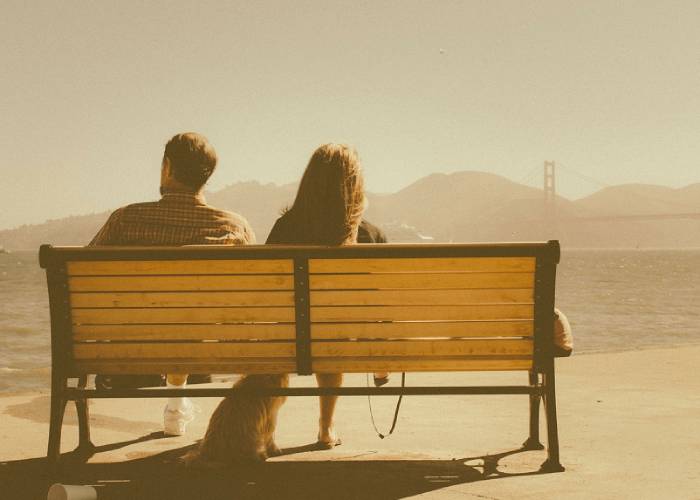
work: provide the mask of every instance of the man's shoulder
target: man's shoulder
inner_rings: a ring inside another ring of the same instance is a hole
[[[145,202],[139,202],[126,205],[119,208],[114,211],[113,214],[124,215],[128,215],[133,214],[147,210],[151,209],[158,206],[158,201],[147,201]]]
[[[212,211],[219,219],[227,221],[234,225],[245,226],[249,226],[248,220],[242,215],[232,211],[218,208],[210,205],[206,205],[208,209]]]
[[[123,206],[111,212],[107,220],[98,232],[88,244],[91,246],[122,244],[122,237],[125,229],[137,221],[144,208],[154,203],[152,202],[144,202],[142,203],[136,203]]]
[[[248,244],[252,244],[256,243],[256,237],[251,225],[245,217],[235,212],[227,210],[220,209],[209,205],[205,205],[208,210],[210,210],[219,224],[227,229],[230,233],[239,235],[240,243]]]

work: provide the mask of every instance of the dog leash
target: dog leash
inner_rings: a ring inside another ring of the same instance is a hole
[[[390,429],[386,435],[381,433],[378,428],[375,421],[372,408],[370,395],[368,393],[367,397],[370,415],[372,424],[374,429],[378,436],[382,439],[390,435],[394,432],[397,422],[399,411],[403,396],[403,394],[399,395],[393,418],[392,424]],[[403,371],[401,381],[401,388],[405,387],[405,373]],[[369,388],[369,374],[366,374],[367,385]]]

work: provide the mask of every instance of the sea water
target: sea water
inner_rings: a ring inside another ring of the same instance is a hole
[[[593,352],[626,350],[700,343],[700,250],[564,250],[557,272],[557,306],[569,316],[575,336],[575,356]],[[37,252],[16,252],[9,254],[0,254],[0,392],[15,392],[49,388],[50,368],[50,326],[45,271],[39,268]]]

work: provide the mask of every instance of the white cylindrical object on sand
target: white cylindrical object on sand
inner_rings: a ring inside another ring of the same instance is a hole
[[[98,500],[97,490],[94,487],[85,485],[66,485],[58,483],[54,483],[48,490],[47,500]]]

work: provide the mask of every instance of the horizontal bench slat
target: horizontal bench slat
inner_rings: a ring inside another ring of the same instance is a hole
[[[236,360],[220,360],[216,359],[200,360],[153,360],[145,361],[125,359],[121,360],[77,360],[72,368],[72,374],[109,373],[134,374],[169,373],[204,374],[219,373],[223,374],[250,373],[295,373],[297,364],[294,359],[279,358],[275,359],[247,358]],[[317,358],[312,361],[312,370],[316,373],[358,373],[381,371],[397,372],[428,371],[499,371],[528,370],[532,368],[532,359],[493,358],[483,359],[451,358],[426,360],[418,358],[385,358],[378,360],[364,358]]]
[[[427,337],[497,337],[520,336],[532,336],[534,329],[533,321],[527,320],[519,320],[515,321],[474,321],[452,322],[395,322],[373,323],[314,323],[311,327],[311,339],[332,339],[355,338],[363,339],[372,338],[404,338]]]
[[[143,307],[147,308],[188,307],[273,306],[294,306],[294,291],[235,291],[231,292],[144,292],[72,293],[70,297],[72,308],[106,308]]]
[[[75,341],[96,340],[243,340],[249,339],[258,340],[295,340],[295,326],[291,324],[277,324],[203,324],[164,324],[144,325],[138,324],[116,325],[78,325],[73,328]]]
[[[379,321],[462,320],[493,320],[532,319],[534,315],[534,305],[516,304],[501,305],[483,304],[481,305],[444,306],[415,306],[411,307],[399,306],[347,306],[343,307],[319,306],[312,307],[310,311],[312,322],[343,321]]]
[[[311,346],[312,357],[346,357],[369,356],[375,357],[398,356],[422,356],[428,358],[434,356],[478,356],[527,355],[532,353],[532,341],[525,339],[482,340],[478,339],[460,340],[431,340],[365,341],[313,342]],[[74,343],[73,354],[75,359],[113,359],[117,358],[146,359],[152,358],[251,357],[287,357],[295,355],[295,342],[251,342],[231,343],[207,342],[149,343]]]
[[[386,357],[421,356],[428,359],[434,356],[480,356],[531,355],[533,350],[533,340],[521,339],[494,339],[486,340],[476,339],[460,340],[454,339],[452,340],[408,340],[386,341],[326,341],[312,342],[311,347],[312,358],[317,357]]]
[[[344,273],[393,272],[484,272],[535,272],[535,257],[494,257],[428,258],[387,258],[365,259],[309,259],[309,272],[313,274],[318,273]]]
[[[234,275],[166,276],[81,276],[70,277],[68,281],[70,291],[75,292],[136,291],[197,291],[252,290],[293,290],[294,286],[292,275]]]
[[[327,373],[380,372],[384,371],[393,372],[438,371],[499,371],[530,370],[532,366],[532,359],[473,359],[457,358],[435,359],[424,359],[418,357],[413,359],[407,358],[384,358],[380,360],[369,358],[317,358],[312,361],[312,370],[316,373]]]
[[[468,272],[464,273],[382,273],[360,274],[318,274],[310,276],[310,290],[357,289],[469,289],[492,288],[532,288],[534,284],[534,274],[529,272],[495,273],[481,273]]]
[[[73,355],[76,360],[85,359],[112,359],[129,358],[134,360],[156,358],[168,358],[177,359],[253,357],[290,357],[295,356],[296,346],[293,342],[207,343],[89,343],[73,345]]]
[[[247,339],[270,340],[291,340],[295,338],[295,326],[291,324],[142,324],[98,325],[78,325],[74,327],[74,337],[75,341],[96,340],[243,340]],[[364,339],[434,337],[520,337],[533,335],[533,322],[516,320],[504,322],[485,321],[441,322],[397,322],[375,323],[314,323],[311,328],[312,339],[334,339],[355,338]]]
[[[533,289],[481,289],[479,290],[393,290],[313,291],[310,298],[312,306],[347,305],[371,305],[375,306],[390,305],[401,305],[405,306],[422,305],[451,305],[476,304],[527,303],[533,303]]]
[[[289,259],[267,260],[241,259],[239,260],[174,260],[152,261],[75,261],[66,263],[66,269],[69,276],[85,275],[102,275],[177,275],[184,274],[188,275],[211,274],[293,274],[293,260]]]
[[[130,308],[119,309],[113,308],[77,309],[72,310],[72,319],[74,324],[124,324],[181,323],[206,324],[219,323],[268,322],[295,322],[294,307],[247,307],[233,308]]]
[[[170,374],[182,373],[187,374],[218,374],[259,373],[294,373],[296,369],[296,362],[294,358],[242,358],[234,360],[213,359],[167,359],[163,360],[153,359],[148,361],[127,359],[101,360],[77,360],[71,370],[73,374],[92,374],[96,373],[117,374],[151,374],[155,373]]]

